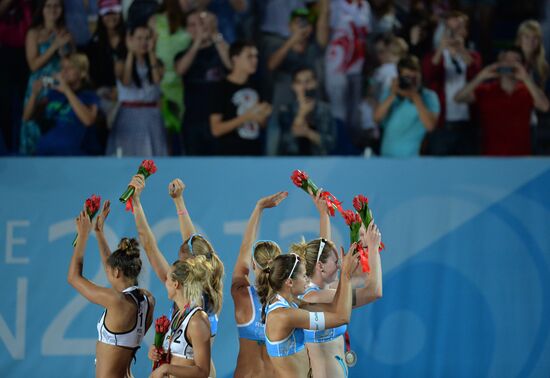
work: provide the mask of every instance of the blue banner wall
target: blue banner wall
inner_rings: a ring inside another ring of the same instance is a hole
[[[329,159],[157,159],[158,173],[148,179],[142,201],[151,225],[168,260],[175,260],[181,240],[174,206],[166,191],[170,180],[179,176],[187,185],[186,202],[196,225],[212,242],[225,264],[226,271],[224,304],[213,352],[219,378],[232,376],[238,349],[232,301],[227,288],[246,222],[257,198],[285,189],[291,194],[278,208],[265,210],[260,237],[279,241],[283,249],[302,237],[313,238],[318,235],[318,218],[313,202],[288,179],[294,168],[306,170],[319,186],[330,190],[350,208],[354,194],[367,194],[388,250],[382,252],[384,298],[353,313],[350,329],[352,347],[359,356],[358,364],[350,370],[351,377],[550,377],[550,160],[536,159],[459,159],[368,160],[339,158]],[[71,243],[75,233],[74,219],[86,197],[94,192],[113,202],[106,230],[112,248],[122,236],[136,236],[133,218],[117,200],[141,160],[95,159],[0,159],[0,275],[2,279],[0,307],[0,377],[93,377],[96,326],[103,309],[89,303],[67,284],[66,275],[72,251]],[[139,282],[157,297],[156,317],[168,311],[169,305],[164,288],[146,262]],[[93,236],[86,254],[84,275],[99,284],[107,284]],[[133,367],[135,377],[147,377],[151,369],[145,353],[153,338],[150,331]],[[341,217],[333,218],[333,239],[339,244],[347,244],[349,234]]]

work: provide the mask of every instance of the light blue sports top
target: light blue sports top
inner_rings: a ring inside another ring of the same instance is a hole
[[[208,318],[210,323],[211,331],[211,337],[212,337],[216,336],[217,332],[218,324],[218,318],[217,314],[212,312],[210,308],[209,300],[208,296],[204,294],[203,297],[205,311],[207,312]]]
[[[271,357],[284,357],[295,354],[303,350],[305,346],[304,341],[304,330],[296,327],[285,339],[278,341],[270,341],[266,333],[265,337],[267,353]],[[298,308],[298,306],[294,303],[289,304],[283,297],[277,294],[277,301],[269,305],[266,310],[266,322],[267,324],[269,313],[272,311],[279,308]]]
[[[257,291],[254,286],[250,286],[246,289],[248,289],[250,299],[252,306],[252,315],[251,319],[247,323],[241,324],[237,324],[238,330],[239,338],[249,339],[250,340],[257,341],[258,343],[265,344],[265,326],[261,320],[262,306],[258,297]]]
[[[347,325],[345,324],[338,327],[322,330],[315,331],[311,330],[304,330],[305,343],[322,343],[331,341],[342,335],[344,335],[347,329]],[[316,285],[312,283],[305,291],[301,298],[311,292],[315,291],[316,292],[322,290]]]

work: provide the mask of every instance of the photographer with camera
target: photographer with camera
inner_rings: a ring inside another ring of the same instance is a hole
[[[424,81],[427,87],[435,91],[438,95],[441,106],[441,111],[437,127],[434,131],[428,134],[427,143],[427,153],[431,155],[474,155],[477,151],[476,145],[477,139],[475,130],[471,122],[470,111],[468,104],[454,102],[454,95],[464,86],[466,82],[474,78],[482,68],[481,56],[478,52],[467,49],[466,44],[468,33],[468,15],[458,11],[452,11],[445,17],[445,28],[439,45],[437,49],[424,57],[422,64]]]
[[[278,120],[281,130],[281,136],[279,146],[279,154],[286,155],[327,155],[334,147],[336,140],[336,126],[331,114],[329,104],[318,99],[319,93],[317,78],[313,69],[308,66],[303,66],[294,71],[293,77],[292,88],[296,100],[280,107]]]
[[[479,111],[479,122],[482,133],[481,144],[483,154],[488,155],[506,156],[515,155],[530,155],[532,151],[530,120],[533,109],[543,112],[548,111],[550,105],[546,96],[529,75],[524,67],[525,59],[520,47],[511,47],[500,52],[497,62],[484,68],[478,75],[456,94],[455,101],[466,103],[475,103]]]
[[[61,62],[61,72],[53,76],[45,76],[33,83],[32,92],[24,110],[23,117],[24,121],[34,120],[40,127],[41,135],[36,147],[36,155],[65,156],[72,156],[97,154],[102,152],[97,140],[94,129],[87,130],[95,124],[98,112],[99,99],[93,90],[87,90],[89,62],[84,54],[72,54],[63,58]],[[43,88],[47,90],[46,95],[41,101],[38,97]]]
[[[385,89],[375,110],[374,119],[381,127],[383,131],[381,150],[381,156],[408,157],[419,155],[420,147],[426,131],[430,131],[435,128],[440,109],[439,102],[436,93],[422,86],[420,65],[419,60],[414,56],[410,55],[401,59],[398,63],[398,78],[393,81],[390,89]]]

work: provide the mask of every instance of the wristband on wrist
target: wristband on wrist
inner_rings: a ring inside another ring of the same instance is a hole
[[[177,214],[180,215],[185,215],[186,213],[187,212],[183,209],[181,210],[177,210]]]

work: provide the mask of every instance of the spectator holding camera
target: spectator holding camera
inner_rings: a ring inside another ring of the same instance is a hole
[[[117,79],[118,100],[120,105],[107,145],[107,155],[142,156],[163,156],[167,154],[167,146],[164,125],[159,105],[160,97],[160,89],[159,84],[162,77],[162,67],[155,54],[154,40],[151,29],[145,25],[130,28],[126,38],[127,54],[124,61],[117,61],[115,65],[115,72]]]
[[[31,26],[26,36],[25,48],[27,62],[31,71],[25,96],[24,108],[29,100],[32,93],[35,81],[39,80],[44,76],[51,76],[59,71],[61,56],[67,54],[72,48],[72,38],[65,25],[64,5],[62,0],[41,0],[36,9]],[[36,144],[40,136],[40,129],[36,123],[31,121],[22,123],[20,145],[20,152],[25,155],[32,155],[35,151]],[[39,99],[45,96],[45,91],[41,91],[37,95]]]
[[[375,110],[374,119],[381,127],[383,131],[381,150],[381,155],[395,157],[410,157],[419,155],[421,144],[426,131],[430,131],[435,128],[440,109],[439,103],[436,93],[431,90],[421,86],[421,68],[418,58],[409,55],[401,59],[398,63],[398,78],[394,80],[390,89],[386,89],[382,95],[379,103]]]
[[[216,17],[212,13],[203,11],[195,11],[188,14],[187,19],[187,31],[191,34],[192,44],[175,56],[175,71],[183,77],[183,82],[187,94],[184,99],[185,103],[185,111],[182,124],[185,155],[211,155],[213,151],[213,139],[210,129],[209,117],[210,113],[209,108],[205,104],[209,102],[209,97],[225,76],[225,72],[231,68],[231,63],[229,59],[229,47],[218,30]]]
[[[24,110],[23,117],[24,121],[35,120],[43,132],[36,146],[36,155],[68,156],[98,154],[104,152],[100,149],[93,127],[97,118],[99,99],[95,93],[87,88],[89,63],[87,57],[82,54],[73,54],[63,58],[61,64],[61,72],[52,78],[48,77],[34,82],[32,92]],[[42,99],[37,98],[43,88],[48,92]],[[92,132],[87,132],[89,127]]]
[[[479,119],[482,135],[481,145],[483,154],[500,156],[521,155],[530,155],[532,151],[530,124],[531,113],[534,109],[544,112],[548,111],[550,104],[544,93],[537,85],[528,73],[524,65],[525,59],[522,50],[517,47],[510,47],[500,53],[497,62],[484,68],[478,75],[456,94],[455,101],[466,103],[475,103],[479,111]]]
[[[423,74],[426,86],[435,91],[438,95],[441,106],[441,112],[439,117],[437,129],[429,134],[427,152],[434,155],[471,155],[476,153],[476,137],[475,130],[470,121],[470,110],[467,104],[457,103],[454,99],[455,94],[470,80],[478,74],[482,67],[481,56],[478,52],[467,49],[466,42],[468,35],[468,15],[458,11],[452,11],[446,17],[444,31],[437,49],[424,57],[423,62]]]
[[[331,114],[329,104],[318,100],[318,84],[315,72],[311,67],[304,66],[294,71],[292,87],[296,100],[279,108],[279,122],[281,129],[281,139],[278,152],[283,155],[327,155],[334,147],[336,139],[336,126]]]
[[[249,81],[250,76],[256,72],[258,60],[258,51],[253,43],[239,41],[232,44],[229,51],[232,67],[230,74],[218,86],[212,104],[210,119],[210,126],[212,134],[216,141],[216,154],[221,155],[261,155],[263,151],[262,146],[262,129],[266,124],[267,120],[273,110],[270,104],[262,101],[257,90]]]

